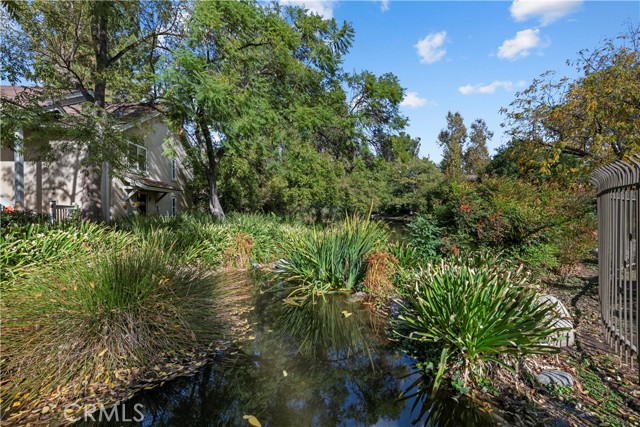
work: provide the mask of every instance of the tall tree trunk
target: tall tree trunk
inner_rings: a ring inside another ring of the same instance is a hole
[[[106,82],[103,75],[109,65],[108,44],[108,19],[110,3],[99,1],[93,3],[91,9],[91,31],[96,67],[94,73],[94,90],[93,97],[97,126],[102,126],[102,122],[99,117],[105,114],[106,100]],[[89,219],[107,221],[111,218],[108,217],[109,202],[110,180],[108,176],[103,178],[103,173],[109,170],[109,164],[104,162],[99,170],[97,167],[91,169],[86,175],[83,186],[82,209],[83,215]],[[102,137],[103,129],[99,128],[97,133],[98,137],[94,144],[103,145]],[[100,150],[105,148],[89,145],[87,150]]]
[[[210,213],[222,222],[226,218],[219,200],[218,191],[217,180],[215,174],[209,174],[207,178],[209,186],[210,193],[209,206]]]

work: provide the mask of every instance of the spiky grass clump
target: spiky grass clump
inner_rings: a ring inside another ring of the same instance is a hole
[[[5,410],[15,404],[16,396],[28,393],[31,397],[65,389],[73,396],[95,393],[102,386],[120,381],[119,372],[136,370],[147,372],[167,358],[180,359],[211,343],[224,332],[223,320],[216,314],[222,303],[222,294],[212,283],[209,277],[197,270],[184,265],[174,252],[165,250],[163,246],[148,241],[140,245],[134,245],[125,250],[115,250],[98,253],[85,259],[73,259],[43,268],[40,273],[24,277],[16,287],[3,295],[2,302],[3,385],[2,390],[2,405]]]
[[[250,257],[254,245],[253,238],[249,235],[245,233],[240,233],[233,237],[233,244],[224,251],[223,258],[223,262],[224,268],[228,270],[235,269],[247,269],[249,266]]]
[[[17,224],[12,224],[1,230],[0,237],[0,283],[4,289],[20,278],[32,274],[32,270],[38,270],[40,266],[58,262],[83,253],[88,255],[91,251],[101,248],[115,248],[128,246],[133,240],[133,236],[129,233],[122,231],[115,231],[103,225],[82,221],[79,225],[67,223],[51,225],[47,223]]]
[[[391,279],[392,275],[396,273],[398,261],[391,253],[386,250],[381,250],[370,254],[366,257],[366,272],[364,280],[364,286],[368,291],[382,296],[389,295],[394,288]]]
[[[308,233],[310,228],[298,222],[270,215],[233,213],[228,216],[223,224],[210,215],[199,213],[188,213],[179,216],[171,217],[137,217],[125,218],[118,222],[117,227],[129,231],[143,239],[154,239],[168,237],[164,241],[178,252],[187,255],[187,262],[200,264],[206,268],[219,268],[221,265],[228,268],[246,268],[251,262],[262,263],[272,262],[283,255],[283,243]]]
[[[307,289],[314,293],[344,290],[351,290],[363,283],[366,271],[366,257],[371,253],[382,248],[386,242],[387,236],[386,230],[379,223],[355,217],[349,217],[341,224],[322,231],[315,231],[303,236],[298,239],[285,242],[285,257],[277,264],[276,273],[279,278],[301,289]]]
[[[465,386],[476,378],[483,377],[493,367],[499,365],[512,368],[517,360],[527,355],[554,352],[558,349],[550,344],[550,338],[559,331],[554,325],[553,306],[539,301],[539,295],[527,285],[527,277],[519,270],[511,272],[496,260],[490,261],[486,257],[466,259],[460,257],[455,260],[444,260],[436,264],[428,264],[413,277],[412,283],[405,285],[406,297],[401,303],[403,309],[395,332],[415,343],[429,345],[440,350],[440,359],[434,384],[437,389],[445,372],[459,374]]]

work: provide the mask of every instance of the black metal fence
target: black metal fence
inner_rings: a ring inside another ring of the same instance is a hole
[[[597,188],[599,291],[602,317],[604,321],[607,340],[628,363],[634,364],[634,358],[640,367],[640,344],[639,340],[640,322],[640,282],[638,278],[638,266],[640,262],[640,156],[634,154],[629,160],[615,162],[596,170],[592,176],[591,181]]]

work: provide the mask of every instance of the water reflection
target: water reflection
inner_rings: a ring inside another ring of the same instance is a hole
[[[143,405],[144,419],[140,422],[96,422],[91,425],[192,426],[248,426],[243,415],[253,415],[265,426],[283,427],[318,426],[471,426],[492,425],[476,415],[465,415],[469,410],[468,405],[461,405],[450,399],[429,399],[426,386],[417,379],[423,378],[414,371],[412,360],[389,346],[383,336],[380,319],[372,315],[367,308],[343,295],[296,301],[283,301],[283,295],[265,293],[255,295],[252,302],[257,309],[250,312],[248,321],[253,325],[252,339],[221,357],[193,377],[175,380],[160,388],[143,393],[126,403],[126,413],[132,414],[136,405]]]

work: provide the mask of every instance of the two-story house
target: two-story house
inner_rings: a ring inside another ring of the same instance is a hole
[[[102,181],[100,191],[103,218],[108,221],[126,215],[135,214],[158,215],[174,215],[184,211],[192,204],[186,187],[189,176],[184,164],[184,152],[178,147],[175,157],[169,158],[163,155],[163,145],[169,131],[159,112],[146,108],[137,107],[125,109],[119,112],[122,128],[131,135],[134,142],[129,143],[127,157],[128,170],[116,176],[103,168]],[[0,197],[10,200],[21,208],[47,213],[52,199],[59,205],[75,205],[82,208],[85,179],[89,179],[82,166],[83,150],[69,151],[52,160],[43,160],[31,149],[28,129],[16,131],[17,143],[13,150],[3,145],[0,152]],[[80,93],[76,92],[50,103],[44,109],[54,109],[63,114],[75,114],[84,100]],[[38,89],[15,86],[0,86],[0,96],[10,99],[18,97],[23,91]]]

